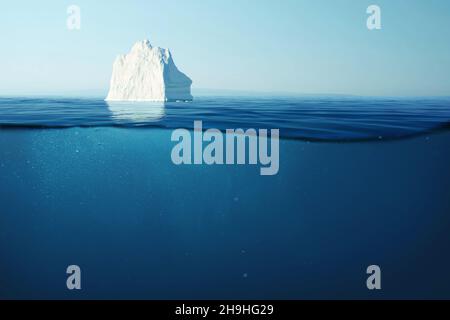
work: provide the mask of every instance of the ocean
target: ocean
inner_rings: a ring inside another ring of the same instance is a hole
[[[305,96],[301,97],[198,97],[193,102],[147,103],[107,103],[100,99],[47,98],[0,98],[0,299],[365,299],[450,298],[450,98],[382,98],[342,96]],[[171,160],[173,130],[179,128],[192,129],[195,120],[202,120],[204,129],[261,128],[280,130],[279,173],[272,176],[261,176],[255,165],[175,165]],[[68,291],[66,267],[77,264],[82,269],[82,290]],[[371,265],[379,265],[382,272],[382,290],[368,291],[366,268]]]

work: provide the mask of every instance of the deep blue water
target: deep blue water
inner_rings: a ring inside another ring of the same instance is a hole
[[[450,298],[450,132],[445,128],[450,118],[448,99],[364,99],[350,98],[300,98],[252,99],[201,98],[191,104],[167,104],[156,112],[153,106],[142,112],[135,107],[110,108],[100,100],[74,99],[0,99],[0,298],[47,298],[204,299],[413,298]],[[171,128],[191,127],[193,120],[203,120],[205,126],[218,128],[255,127],[279,128],[283,138],[280,142],[280,172],[274,176],[260,176],[258,166],[175,166],[171,161]],[[66,290],[66,266],[77,263],[82,269],[82,291],[75,292]],[[383,290],[375,292],[366,289],[366,267],[373,264],[381,265]]]

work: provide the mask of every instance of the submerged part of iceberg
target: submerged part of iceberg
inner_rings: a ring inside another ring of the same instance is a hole
[[[168,49],[164,49],[157,47],[153,48],[148,40],[144,40],[135,44],[129,54],[119,56],[114,63],[109,93],[105,101],[175,101],[179,100],[188,101],[192,100],[191,90],[192,80],[177,68]]]

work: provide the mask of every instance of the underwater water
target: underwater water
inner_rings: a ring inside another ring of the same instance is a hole
[[[0,299],[85,299],[309,299],[450,298],[450,132],[447,128],[450,118],[450,99],[394,99],[343,97],[276,98],[204,98],[189,103],[145,104],[108,104],[96,99],[0,98]],[[261,176],[257,165],[174,165],[171,160],[173,128],[192,128],[194,120],[202,120],[206,128],[280,128],[279,173],[273,176]],[[82,269],[82,291],[69,291],[66,287],[66,268],[74,263]],[[382,291],[368,291],[366,268],[374,263],[382,269]]]

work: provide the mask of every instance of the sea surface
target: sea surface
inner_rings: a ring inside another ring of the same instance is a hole
[[[154,127],[170,129],[181,128],[192,128],[195,120],[202,120],[204,128],[226,129],[231,128],[279,128],[283,137],[288,138],[316,140],[365,140],[386,138],[391,139],[407,137],[448,126],[450,119],[450,97],[436,98],[378,98],[345,96],[331,97],[284,97],[270,98],[240,97],[236,98],[226,97],[198,97],[192,102],[148,103],[134,103],[106,102],[101,99],[37,98],[0,98],[0,127],[56,128],[81,127]]]
[[[200,97],[189,103],[107,103],[100,99],[38,98],[0,98],[0,298],[6,299],[319,299],[450,298],[450,98],[378,98],[309,96],[305,97]],[[173,128],[193,128],[194,120],[202,120],[204,128],[230,129],[241,128],[280,128],[280,169],[276,176],[261,176],[256,165],[174,165],[171,158]],[[82,291],[69,291],[66,287],[66,267],[78,264],[82,271]],[[382,291],[368,291],[366,268],[371,265],[380,265],[382,273]]]

